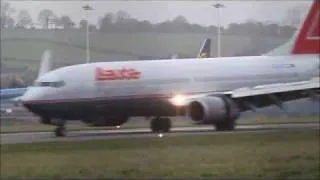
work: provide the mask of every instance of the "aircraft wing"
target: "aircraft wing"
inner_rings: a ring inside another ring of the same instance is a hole
[[[270,85],[258,86],[251,88],[245,88],[237,89],[232,92],[231,98],[235,100],[239,104],[241,111],[250,110],[255,110],[255,108],[260,108],[265,107],[271,105],[276,105],[283,109],[283,102],[303,98],[319,96],[320,88],[319,78],[315,78],[308,81],[304,81],[291,83],[275,84]]]
[[[221,92],[203,93],[191,95],[183,96],[177,96],[170,99],[171,103],[178,106],[183,106],[188,104],[189,102],[198,98],[203,98],[212,96],[223,95],[227,96],[233,99],[239,106],[241,111],[251,110],[255,111],[255,108],[260,108],[272,105],[276,105],[281,108],[283,108],[282,103],[286,101],[294,100],[302,98],[313,97],[318,96],[320,92],[320,78],[314,78],[307,81],[294,82],[290,83],[281,83],[277,84],[263,85],[252,87],[245,87],[226,92]]]

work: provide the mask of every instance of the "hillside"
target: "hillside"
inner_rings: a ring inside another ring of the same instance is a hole
[[[103,33],[95,31],[91,33],[90,37],[92,56],[93,61],[108,61],[131,60],[142,59],[163,58],[167,58],[172,54],[177,53],[187,57],[194,57],[197,53],[203,40],[207,37],[212,37],[212,55],[216,54],[215,34],[210,34],[188,33],[189,34],[167,33]],[[34,69],[38,67],[42,52],[49,47],[54,53],[57,64],[66,64],[83,63],[85,60],[85,32],[77,29],[65,30],[44,30],[6,29],[1,32],[1,44],[2,52],[1,57],[2,67],[21,67],[26,65]],[[256,49],[250,55],[257,55],[268,51],[285,42],[288,37],[259,37],[237,36],[222,36],[222,56],[229,56],[240,55],[253,49]]]

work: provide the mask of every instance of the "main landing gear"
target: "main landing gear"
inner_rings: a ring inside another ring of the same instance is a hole
[[[64,124],[66,123],[61,123],[63,124],[60,124],[56,127],[55,132],[55,136],[58,137],[62,137],[66,135],[66,129]]]
[[[62,137],[66,135],[66,127],[65,129],[66,120],[52,120],[51,118],[42,116],[40,120],[42,124],[53,125],[57,126],[54,132],[56,137]]]
[[[229,119],[228,119],[224,121],[217,123],[214,124],[215,127],[217,131],[231,131],[235,129],[236,120],[231,118]]]
[[[151,120],[151,125],[150,125],[152,132],[157,133],[165,132],[169,132],[171,128],[171,120],[169,118],[165,117],[156,117]]]

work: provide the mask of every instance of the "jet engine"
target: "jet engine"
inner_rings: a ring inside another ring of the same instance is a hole
[[[109,116],[111,117],[99,117],[87,118],[84,120],[83,121],[84,123],[89,124],[93,126],[119,126],[127,122],[129,118],[128,117],[112,116],[113,117]]]
[[[206,97],[200,98],[190,102],[187,108],[188,110],[188,114],[192,120],[193,121],[197,124],[214,124],[225,120],[238,118],[240,114],[240,111],[236,103],[230,98],[226,96],[209,96],[211,97]]]

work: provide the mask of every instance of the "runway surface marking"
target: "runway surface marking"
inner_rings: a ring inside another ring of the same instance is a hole
[[[137,138],[159,137],[159,134],[151,133],[151,130],[146,128],[141,128],[139,129],[126,129],[104,130],[93,130],[71,131],[67,132],[66,137],[55,137],[53,132],[31,132],[15,133],[1,134],[1,144],[11,144],[22,143],[43,142],[66,141],[84,140],[101,139]],[[241,125],[237,126],[235,131],[223,132],[216,132],[212,126],[184,127],[180,127],[172,128],[171,133],[165,133],[160,135],[161,137],[172,136],[191,135],[210,134],[233,133],[265,132],[276,131],[283,129],[300,129],[306,128],[319,129],[320,125],[319,123],[294,123],[290,124],[276,124],[254,125]],[[54,125],[53,128],[54,131]]]

